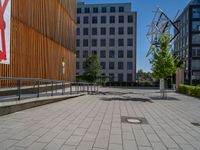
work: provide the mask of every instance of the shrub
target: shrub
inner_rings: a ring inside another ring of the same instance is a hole
[[[184,85],[180,85],[177,91],[180,93],[190,95],[191,96],[200,97],[200,86],[194,86]]]

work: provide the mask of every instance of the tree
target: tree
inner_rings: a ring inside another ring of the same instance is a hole
[[[84,63],[84,76],[88,82],[94,82],[98,79],[97,78],[101,73],[101,67],[97,56],[95,55],[91,55],[93,56],[89,56]]]
[[[168,77],[173,75],[174,74],[176,69],[174,59],[169,47],[170,42],[169,39],[170,39],[168,34],[164,34],[160,39],[160,47],[158,48],[152,47],[152,59],[151,57],[150,62],[152,65],[152,70],[154,78],[159,79],[160,79],[160,89],[162,93],[163,91],[163,99],[164,97],[164,79]]]

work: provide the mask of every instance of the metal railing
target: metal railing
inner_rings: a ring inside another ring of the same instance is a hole
[[[54,96],[56,92],[56,95],[58,95],[58,90],[61,90],[61,95],[68,94],[77,94],[85,92],[88,94],[94,94],[98,92],[99,88],[97,84],[86,83],[82,82],[72,82],[61,80],[52,80],[37,78],[25,78],[7,77],[0,77],[0,81],[11,81],[15,82],[16,94],[9,94],[12,95],[17,95],[18,98],[16,99],[21,100],[21,96],[23,95],[22,91],[24,91],[25,94],[28,88],[29,89],[29,93],[28,91],[27,94],[30,93],[36,94],[38,98],[40,97],[41,93],[46,93],[46,94],[50,92],[50,96]],[[31,88],[31,84],[29,83],[28,85],[30,86],[25,85],[24,87],[26,88],[22,88],[24,82],[30,82],[32,83],[33,88]],[[69,88],[69,92],[67,94],[66,89]],[[9,91],[9,88],[6,90]]]

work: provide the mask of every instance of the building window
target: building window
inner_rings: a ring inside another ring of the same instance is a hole
[[[84,47],[88,47],[88,39],[84,39],[83,41],[83,45]]]
[[[200,31],[200,21],[193,21],[192,24],[192,30],[195,31]]]
[[[127,30],[127,34],[130,34],[128,35],[133,34],[133,27],[128,27]]]
[[[97,28],[92,28],[92,35],[97,35]]]
[[[85,16],[84,19],[83,23],[84,21],[84,24],[88,24],[89,22],[89,17]]]
[[[95,16],[93,17],[92,18],[92,22],[93,24],[97,24],[97,17]]]
[[[118,58],[124,58],[124,52],[125,51],[122,50],[118,51]]]
[[[109,45],[110,47],[114,47],[115,45],[115,39],[109,39]]]
[[[78,14],[82,13],[81,8],[77,8],[77,12]]]
[[[76,35],[80,35],[80,28],[77,28],[76,31]]]
[[[200,66],[199,63],[200,65],[200,60],[192,60],[192,69],[195,70],[200,70]]]
[[[128,18],[128,23],[133,23],[133,16],[129,15]]]
[[[133,46],[133,39],[127,39],[127,46]]]
[[[192,37],[192,44],[199,44],[200,42],[200,34],[193,34]]]
[[[109,58],[115,58],[115,51],[114,50],[110,50],[109,53]]]
[[[123,74],[121,73],[119,74],[118,75],[118,80],[119,82],[123,82],[124,81],[123,78]]]
[[[114,74],[112,73],[109,74],[110,82],[113,82],[114,80]]]
[[[100,64],[102,69],[105,70],[106,68],[106,63],[105,62],[101,62]]]
[[[110,70],[114,70],[115,69],[115,65],[114,62],[109,62],[109,68]]]
[[[106,35],[106,28],[102,27],[104,28],[101,28],[101,35]]]
[[[200,8],[193,8],[192,11],[192,17],[195,18],[200,18]]]
[[[118,68],[119,70],[123,70],[124,68],[124,63],[122,62],[118,62]]]
[[[95,47],[97,46],[97,39],[92,39],[92,46]]]
[[[106,13],[107,12],[107,8],[106,7],[102,7],[101,10],[102,13]]]
[[[89,29],[87,28],[83,28],[83,35],[88,35]]]
[[[90,8],[85,8],[85,13],[90,13]]]
[[[78,62],[76,62],[76,69],[80,69],[80,63]]]
[[[80,56],[80,51],[76,51],[76,58],[79,58]]]
[[[112,13],[116,11],[115,8],[116,7],[110,7],[110,12]]]
[[[124,39],[118,39],[118,46],[124,46]]]
[[[128,50],[127,53],[127,58],[133,58],[133,51],[132,50]]]
[[[101,23],[104,24],[106,23],[106,16],[101,16]]]
[[[110,23],[115,23],[115,16],[110,16]]]
[[[98,13],[98,8],[96,7],[93,8],[93,13]]]
[[[77,24],[80,24],[80,17],[77,17]]]
[[[124,7],[119,7],[119,12],[124,12]]]
[[[119,24],[120,23],[124,23],[124,16],[119,16],[118,19]]]
[[[83,58],[87,58],[88,56],[88,52],[89,51],[85,50],[83,52]]]
[[[127,70],[133,70],[133,63],[131,62],[127,62]]]
[[[101,50],[100,53],[100,58],[106,58],[106,51],[105,50]]]
[[[112,35],[115,35],[115,28],[114,27],[110,27],[109,31],[110,29],[110,33],[108,34]]]
[[[129,73],[127,75],[127,80],[128,82],[132,82],[133,80],[133,75]]]
[[[106,39],[101,39],[100,41],[100,45],[101,47],[105,47],[106,45]]]
[[[76,41],[76,46],[79,47],[80,47],[80,40],[78,38]]]
[[[118,29],[118,33],[119,35],[123,35],[124,33],[124,28],[123,27],[119,27]]]
[[[195,57],[200,57],[200,47],[193,47],[192,50],[192,56]]]

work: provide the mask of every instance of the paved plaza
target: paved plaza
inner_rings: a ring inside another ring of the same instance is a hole
[[[162,100],[159,98],[160,94],[155,90],[130,89],[112,88],[101,88],[99,95],[88,95],[34,108],[8,115],[0,117],[0,150],[57,150],[200,150],[200,127],[194,125],[190,123],[200,123],[200,100],[195,98],[177,94],[172,92],[168,94],[168,100]],[[134,117],[140,117],[145,118],[148,122],[141,124],[122,123],[121,116]]]

